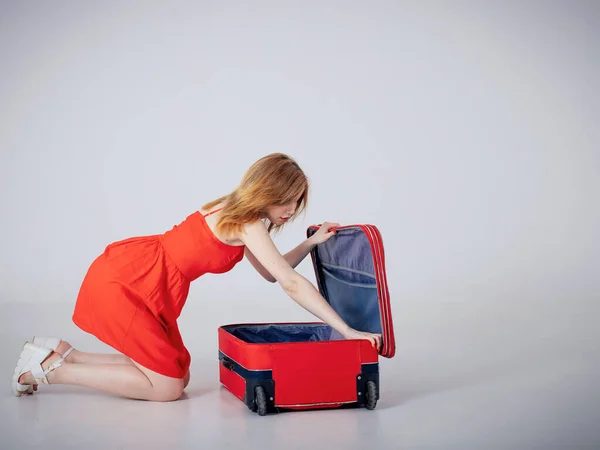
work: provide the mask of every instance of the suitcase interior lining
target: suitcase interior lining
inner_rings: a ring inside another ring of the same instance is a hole
[[[323,287],[326,297],[330,304],[348,325],[357,330],[378,333],[382,332],[381,326],[379,302],[376,283],[373,279],[368,283],[365,282],[359,283],[347,281],[345,278],[346,273],[341,270],[333,271],[323,271]]]
[[[372,250],[368,239],[364,232],[358,228],[339,229],[336,235],[315,249],[315,268],[320,280],[320,285],[323,295],[344,321],[357,330],[375,333],[382,333],[381,317],[376,278]]]
[[[245,342],[258,344],[283,343],[340,340],[344,338],[326,324],[310,324],[294,323],[292,324],[257,324],[231,325],[223,327],[226,331]]]

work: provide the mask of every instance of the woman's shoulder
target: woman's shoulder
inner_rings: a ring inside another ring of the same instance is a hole
[[[208,208],[200,208],[198,211],[203,217],[210,230],[219,240],[228,245],[236,247],[245,247],[245,243],[243,238],[249,230],[254,230],[258,227],[262,227],[266,229],[264,222],[260,219],[255,222],[242,224],[241,226],[241,230],[237,231],[232,231],[225,235],[218,232],[217,227],[221,214],[220,214],[225,205],[221,203]]]

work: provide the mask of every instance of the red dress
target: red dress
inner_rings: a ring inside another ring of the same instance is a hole
[[[225,244],[215,236],[200,212],[194,212],[182,222],[163,234],[130,238],[110,244],[105,250],[91,265],[82,283],[72,319],[76,325],[148,369],[169,377],[183,378],[190,366],[191,358],[182,340],[177,324],[177,320],[187,299],[190,283],[205,273],[224,273],[232,269],[244,257],[244,247]]]

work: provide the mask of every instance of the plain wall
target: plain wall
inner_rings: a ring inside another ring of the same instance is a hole
[[[0,302],[73,302],[88,265],[110,242],[130,236],[165,232],[207,201],[233,190],[250,164],[269,152],[285,152],[296,158],[309,176],[312,185],[309,210],[275,240],[284,253],[302,241],[307,226],[324,221],[376,224],[384,237],[389,284],[395,316],[405,315],[407,302],[516,301],[561,301],[582,304],[597,300],[600,216],[599,83],[598,3],[590,2],[257,2],[245,3],[107,2],[2,2],[0,8],[0,211]],[[228,275],[203,277],[193,285],[190,297],[218,321],[311,319],[275,285],[266,284],[245,260]],[[297,269],[314,281],[309,257]]]

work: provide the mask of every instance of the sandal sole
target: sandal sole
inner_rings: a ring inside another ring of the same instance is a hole
[[[33,346],[29,342],[25,342],[13,373],[11,384],[12,390],[14,395],[19,397],[28,394],[34,394],[33,385],[23,385],[18,382],[18,380],[22,374],[31,370],[32,368],[24,369],[29,366],[32,359],[37,355],[39,355],[39,349]],[[45,357],[51,354],[53,350],[47,349],[48,353]]]

